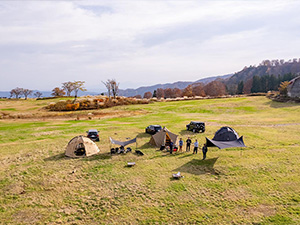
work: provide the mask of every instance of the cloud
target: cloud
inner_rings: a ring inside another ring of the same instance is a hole
[[[125,1],[0,1],[0,73],[1,79],[0,90],[9,90],[17,86],[24,86],[25,88],[49,90],[67,80],[86,80],[86,87],[101,85],[101,81],[111,78],[115,78],[120,81],[123,88],[182,80],[197,80],[203,77],[226,74],[240,70],[247,65],[259,63],[263,59],[283,58],[287,59],[297,57],[300,50],[299,36],[300,15],[297,10],[300,5],[299,1]]]

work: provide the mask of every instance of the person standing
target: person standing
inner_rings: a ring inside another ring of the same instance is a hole
[[[186,152],[190,151],[190,146],[192,142],[190,138],[188,136],[188,139],[186,141]]]
[[[173,143],[171,139],[169,146],[170,148],[170,154],[174,153],[173,152]]]
[[[204,144],[202,148],[203,158],[202,160],[205,160],[207,151],[208,151],[206,144]]]
[[[182,138],[180,138],[179,143],[179,152],[182,152],[183,142]]]
[[[197,154],[199,144],[198,143],[197,138],[196,141],[194,143],[194,149],[193,154],[197,153],[195,154]]]

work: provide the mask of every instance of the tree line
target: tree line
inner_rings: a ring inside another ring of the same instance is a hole
[[[70,97],[73,92],[76,100],[79,91],[87,91],[87,89],[83,86],[85,85],[85,81],[66,81],[68,82],[63,82],[61,87],[56,87],[52,89],[51,94],[54,97],[61,97],[66,96]],[[14,98],[18,99],[24,96],[25,100],[31,95],[33,95],[37,98],[38,98],[42,97],[42,93],[38,91],[37,90],[34,94],[32,90],[18,87],[13,89],[10,92],[10,98]],[[118,94],[119,90],[119,83],[114,79],[109,79],[105,82],[101,81],[105,86],[107,89],[107,93],[110,99],[112,97],[111,96],[115,99]]]
[[[203,96],[201,97],[210,96],[214,97],[216,96],[220,96],[228,94],[244,94],[257,93],[261,92],[265,93],[269,91],[281,91],[280,87],[284,84],[283,83],[291,80],[297,76],[296,74],[289,73],[277,76],[273,75],[255,76],[244,83],[244,81],[240,81],[233,91],[229,85],[225,85],[225,81],[220,79],[211,82],[207,84],[200,83],[196,83],[189,85],[184,89],[174,88],[168,88],[164,89],[160,88],[156,89],[153,93],[151,92],[145,92],[143,98],[150,98],[154,97],[159,98],[174,98],[188,96],[186,97]],[[133,96],[137,98],[141,98],[143,97],[140,95]],[[284,85],[287,86],[286,82]]]

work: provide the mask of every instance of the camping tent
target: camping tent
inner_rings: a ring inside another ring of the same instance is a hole
[[[167,144],[172,140],[173,143],[175,144],[177,140],[178,135],[175,134],[171,132],[166,128],[164,126],[164,128],[151,137],[149,143],[158,147],[169,145]]]
[[[206,137],[206,143],[207,147],[217,147],[220,149],[234,147],[246,147],[243,141],[243,136],[239,137],[236,131],[233,129],[229,127],[222,127],[216,132],[214,137],[212,140]]]
[[[293,98],[298,97],[300,97],[300,76],[297,77],[290,81],[289,85],[287,87],[287,92],[288,96]]]
[[[65,155],[71,157],[81,157],[90,156],[96,154],[100,151],[96,144],[93,141],[86,137],[82,136],[76,136],[70,140],[66,148],[66,150]]]

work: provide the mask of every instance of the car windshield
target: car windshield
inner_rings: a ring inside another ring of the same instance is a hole
[[[89,132],[89,135],[97,135],[97,132]]]

